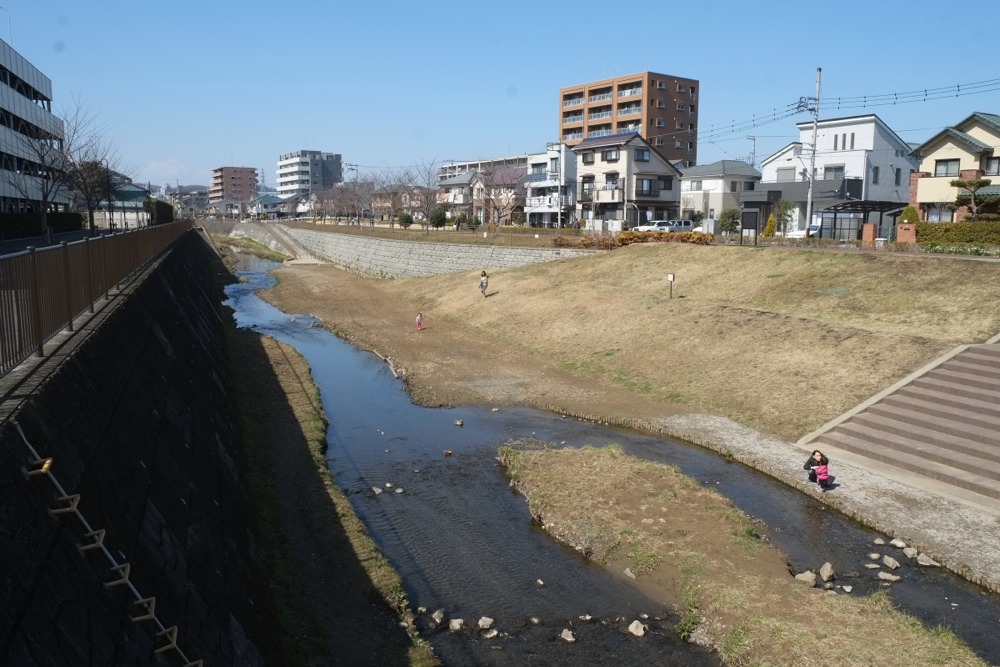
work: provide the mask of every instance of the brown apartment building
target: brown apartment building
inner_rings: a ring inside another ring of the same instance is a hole
[[[209,192],[209,203],[215,203],[223,201],[233,203],[248,202],[256,197],[258,184],[257,169],[252,167],[220,167],[212,170],[212,181]]]
[[[682,166],[697,165],[698,88],[700,83],[696,80],[646,71],[642,73],[608,79],[568,87],[560,89],[560,138],[563,143],[573,146],[585,139],[594,138],[629,132],[637,132],[671,163],[683,162]]]

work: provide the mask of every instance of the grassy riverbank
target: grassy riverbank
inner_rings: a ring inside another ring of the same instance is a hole
[[[619,449],[519,449],[504,447],[499,455],[516,489],[528,499],[530,512],[552,536],[578,549],[594,561],[618,573],[628,567],[640,589],[652,589],[681,617],[674,629],[679,636],[714,648],[726,665],[834,665],[848,667],[893,663],[920,665],[985,665],[949,630],[942,628],[924,629],[919,622],[895,610],[885,593],[860,598],[810,587],[789,577],[782,554],[760,539],[752,520],[719,494],[680,474],[676,468],[626,457]]]

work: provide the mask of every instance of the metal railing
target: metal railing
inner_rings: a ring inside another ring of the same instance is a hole
[[[75,319],[86,311],[93,313],[99,300],[109,298],[111,291],[173,244],[181,235],[192,227],[191,222],[177,222],[42,248],[33,248],[0,257],[0,377],[34,354],[44,358],[46,343],[63,330],[73,331]]]

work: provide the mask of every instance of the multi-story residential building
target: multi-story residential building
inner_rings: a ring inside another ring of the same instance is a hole
[[[577,197],[577,218],[581,225],[593,230],[613,232],[633,227],[649,220],[677,218],[680,199],[680,171],[652,148],[648,142],[635,132],[583,140],[572,148],[577,157],[577,174],[579,181]]]
[[[992,179],[990,185],[976,191],[976,196],[1000,195],[1000,154],[1000,115],[976,112],[954,126],[945,128],[915,149],[912,154],[919,160],[919,166],[909,179],[909,203],[918,209],[922,221],[947,221],[966,219],[971,212],[968,206],[963,206],[954,211],[952,207],[963,193],[950,183],[955,180]]]
[[[698,92],[699,84],[697,80],[647,71],[627,76],[616,77],[567,87],[560,90],[559,115],[559,140],[573,147],[584,140],[631,132],[638,133],[665,158],[673,163],[689,166],[697,163]]]
[[[296,152],[281,155],[277,165],[277,194],[282,197],[313,194],[332,187],[343,181],[342,155],[309,150],[301,150]]]
[[[58,170],[62,162],[60,152],[64,136],[64,123],[51,112],[52,82],[8,44],[0,39],[0,67],[4,73],[0,80],[0,114],[3,118],[0,128],[0,213],[40,212],[44,207],[50,211],[67,209],[69,201],[69,188]]]
[[[465,171],[451,176],[439,183],[440,189],[437,196],[437,202],[446,209],[449,218],[457,218],[463,215],[472,217],[472,182],[478,171]]]
[[[257,196],[258,182],[257,169],[250,167],[218,167],[212,171],[212,182],[209,192],[210,203],[215,203],[225,200],[233,202],[249,202]]]
[[[561,227],[570,225],[573,221],[573,213],[575,206],[576,156],[569,147],[561,143],[549,143],[545,152],[529,155],[525,187],[526,191],[525,210],[527,225],[535,227]]]
[[[682,169],[681,186],[681,217],[687,219],[694,218],[696,213],[708,219],[717,219],[725,209],[741,209],[743,194],[754,191],[761,179],[761,173],[748,163],[738,160],[722,160],[712,164],[695,166]]]
[[[878,237],[894,238],[895,220],[907,204],[909,193],[909,173],[917,167],[917,160],[910,155],[912,148],[880,119],[875,114],[823,120],[816,123],[816,144],[812,147],[813,123],[809,121],[797,123],[801,139],[786,146],[762,162],[761,185],[754,192],[743,192],[744,209],[756,214],[760,229],[776,202],[782,199],[792,201],[796,208],[789,232],[805,230],[808,225],[818,224],[840,238],[857,238],[862,224],[877,212]],[[811,220],[807,212],[811,203]],[[749,220],[745,215],[744,227]]]
[[[512,156],[468,161],[454,161],[450,160],[438,167],[438,180],[443,182],[458,175],[473,172],[484,172],[506,167],[527,168],[528,155],[516,155]]]

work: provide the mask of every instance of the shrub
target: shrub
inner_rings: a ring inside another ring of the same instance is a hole
[[[723,210],[723,211],[720,217],[720,228],[723,233],[731,234],[737,232],[741,221],[741,209],[733,208]]]
[[[776,222],[775,217],[772,213],[768,218],[762,235],[766,238],[774,237],[776,230]]]
[[[408,213],[399,213],[397,219],[400,226],[405,229],[409,228],[413,223],[413,216]]]
[[[898,220],[898,224],[914,224],[919,222],[919,215],[914,206],[907,206],[901,214]]]
[[[945,246],[966,244],[988,246],[1000,246],[1000,221],[982,221],[973,222],[938,223],[934,222],[916,222],[916,229],[917,242],[922,245],[928,245]]]

